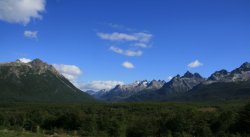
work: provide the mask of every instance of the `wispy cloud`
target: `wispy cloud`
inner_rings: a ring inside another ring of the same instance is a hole
[[[112,41],[132,41],[145,42],[149,42],[152,37],[152,34],[142,32],[129,34],[125,33],[114,32],[112,33],[106,33],[98,32],[100,33],[96,33],[98,34],[96,35],[102,39]]]
[[[116,45],[110,47],[110,50],[118,54],[119,54],[131,57],[139,57],[143,55],[143,53],[142,49],[148,48],[150,44],[151,40],[153,36],[151,33],[145,32],[135,32],[135,30],[128,30],[128,28],[122,25],[120,25],[109,23],[111,24],[107,24],[114,29],[122,30],[122,32],[119,32],[115,31],[111,33],[99,32],[95,34],[100,38],[100,39],[105,40],[110,42],[110,45]],[[123,62],[122,65],[123,67],[128,69],[132,69],[136,66],[130,62],[126,61],[127,62]],[[124,48],[117,47],[120,46],[124,46],[122,47]],[[130,47],[124,47],[126,45]],[[126,33],[123,32],[125,31]]]
[[[135,43],[133,46],[144,48],[148,48],[150,46],[145,43]]]
[[[128,69],[133,69],[135,67],[131,62],[125,61],[126,62],[122,63],[122,66]]]
[[[117,47],[111,46],[110,49],[111,50],[116,53],[121,54],[127,56],[133,57],[134,56],[140,56],[144,53],[143,52],[139,50],[133,51],[135,50],[124,50]]]
[[[37,39],[38,31],[33,31],[28,30],[24,31],[24,36],[27,38],[33,39]]]
[[[27,24],[32,20],[30,19],[42,19],[41,13],[45,11],[45,7],[46,1],[44,0],[0,0],[0,20],[2,20],[11,23],[17,23],[26,25]]]
[[[124,55],[128,56],[132,56],[130,57],[135,56],[142,56],[143,52],[139,50],[136,51],[132,50],[126,50],[124,53]]]
[[[189,68],[196,68],[202,66],[203,66],[203,62],[202,64],[199,60],[196,60],[192,62],[187,65]]]

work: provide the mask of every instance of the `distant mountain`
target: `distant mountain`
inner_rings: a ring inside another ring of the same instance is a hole
[[[234,70],[230,72],[223,70],[217,71],[207,78],[203,78],[200,74],[196,73],[192,73],[188,71],[182,76],[178,75],[173,78],[168,82],[162,81],[156,81],[154,80],[150,82],[146,81],[138,81],[134,83],[126,85],[118,85],[113,89],[99,96],[99,99],[110,101],[129,101],[127,102],[136,101],[193,101],[198,100],[202,101],[209,100],[220,100],[243,99],[250,99],[250,63],[246,62],[239,67]]]
[[[155,81],[157,80],[150,81],[144,80],[142,81],[137,81],[133,83],[126,85],[118,85],[114,88],[109,91],[103,92],[101,91],[100,91],[95,94],[99,94],[99,96],[97,98],[104,100],[111,101],[119,101],[128,98],[133,95],[134,95],[139,92],[145,90],[157,90],[161,88],[165,83],[165,81]],[[99,93],[101,92],[101,94]]]
[[[38,102],[61,103],[65,103],[86,102],[93,101],[93,98],[87,94],[83,92],[77,88],[67,79],[62,75],[51,65],[49,65],[39,59],[36,59],[28,63],[24,63],[19,60],[15,62],[5,63],[0,63],[0,102]]]
[[[243,64],[238,68],[230,72],[229,72],[225,70],[217,71],[210,76],[206,82],[206,84],[214,83],[215,82],[237,82],[244,81],[242,82],[250,80],[250,63],[247,62]]]
[[[109,90],[103,89],[104,90],[95,91],[91,90],[87,90],[86,93],[87,93],[97,99],[98,99],[102,100],[102,96],[106,93],[110,91]]]
[[[192,74],[191,72],[187,71],[181,78],[179,74],[167,83],[159,90],[157,92],[161,94],[165,94],[178,93],[182,93],[186,92],[190,90],[195,86],[196,86],[201,83],[205,81],[205,78],[204,78],[197,73]]]
[[[247,62],[243,64],[238,68],[230,72],[229,72],[225,70],[218,71],[212,74],[208,79],[208,80],[202,83],[190,90],[190,93],[185,96],[189,100],[222,100],[243,99],[250,99],[250,63],[247,63]]]
[[[182,76],[178,75],[174,77],[170,81],[166,83],[159,89],[152,92],[146,91],[144,91],[134,95],[127,99],[125,100],[132,101],[161,101],[169,99],[179,95],[187,92],[192,89],[192,88],[205,81],[205,77],[204,79],[200,74],[196,73],[192,74],[192,73],[188,71]]]

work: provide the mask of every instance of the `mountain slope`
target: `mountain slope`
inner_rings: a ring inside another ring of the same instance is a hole
[[[18,60],[15,62],[0,64],[0,102],[44,102],[63,103],[86,102],[94,100],[92,97],[76,88],[73,84],[68,81],[65,77],[58,73],[54,67],[45,63],[38,59],[36,59],[28,63],[23,63]]]
[[[207,81],[204,82],[195,87],[191,90],[190,89],[190,93],[185,96],[189,100],[221,100],[244,99],[250,99],[250,63],[246,62],[247,63],[244,63],[238,68],[230,72],[229,72],[225,70],[217,71],[210,76]]]
[[[162,88],[159,89],[154,91],[148,91],[146,90],[134,95],[127,99],[125,100],[128,101],[161,101],[172,100],[181,95],[187,92],[197,85],[205,81],[205,78],[201,77],[198,73],[195,73],[193,74],[188,71],[182,76],[178,75],[173,78],[168,82],[163,85]]]
[[[142,80],[144,81],[137,81],[133,83],[126,85],[118,85],[114,88],[109,91],[107,91],[97,98],[108,101],[121,101],[130,97],[142,91],[147,90],[153,91],[161,88],[165,83],[165,81],[163,81],[157,80],[159,81],[154,80],[150,81],[150,82],[146,80]],[[96,93],[99,94],[100,91]]]
[[[202,84],[196,87],[189,91],[189,93],[184,96],[183,95],[183,100],[196,101],[210,101],[208,100],[218,101],[237,100],[250,99],[250,81],[244,81],[239,82],[220,82],[214,83],[207,85]]]

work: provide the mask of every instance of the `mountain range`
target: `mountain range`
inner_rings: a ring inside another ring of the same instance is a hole
[[[15,61],[16,62],[2,63],[0,65],[0,102],[27,102],[48,103],[72,103],[89,102],[95,100],[91,96],[75,87],[72,83],[56,70],[53,66],[48,64],[44,62],[39,59],[35,59],[28,63],[24,63],[19,60]]]
[[[144,80],[125,85],[116,85],[113,89],[109,90],[91,91],[91,90],[84,92],[73,85],[70,81],[57,71],[54,67],[39,59],[35,59],[28,63],[24,63],[19,60],[14,62],[2,63],[0,65],[0,102],[26,102],[49,103],[77,103],[92,102],[97,100],[113,102],[127,102],[150,101],[206,101],[223,100],[221,101],[239,99],[250,100],[250,63],[246,62],[239,67],[230,72],[224,69],[213,73],[207,78],[202,77],[200,74],[187,71],[183,76],[177,75],[167,82],[163,80],[154,80],[150,81]]]
[[[178,75],[174,77],[168,82],[160,80],[147,81],[145,80],[141,81],[137,81],[131,84],[125,85],[118,85],[114,88],[108,91],[104,91],[92,92],[91,95],[98,99],[102,100],[115,102],[123,101],[127,102],[136,101],[190,101],[201,100],[199,101],[208,100],[221,100],[244,99],[250,99],[250,63],[246,62],[239,67],[230,72],[224,69],[219,71],[214,72],[210,77],[206,78],[197,73],[192,73],[188,71],[182,76]]]

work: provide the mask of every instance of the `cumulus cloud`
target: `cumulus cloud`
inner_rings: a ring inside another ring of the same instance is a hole
[[[131,62],[125,61],[126,62],[122,63],[122,66],[128,69],[133,69],[135,67]]]
[[[35,39],[37,38],[38,31],[32,31],[26,30],[25,32],[24,30],[24,35],[26,38]]]
[[[196,68],[202,66],[203,66],[203,62],[202,64],[199,60],[196,60],[188,64],[188,67],[191,68]]]
[[[31,59],[24,58],[20,58],[19,60],[24,63],[28,63],[32,61]]]
[[[57,71],[63,75],[72,82],[74,83],[76,82],[78,77],[82,74],[82,72],[80,68],[74,65],[57,64],[53,64],[53,65],[56,69]]]
[[[120,33],[116,32],[110,33],[103,33],[99,32],[98,34],[97,32],[97,36],[98,36],[102,39],[112,41],[133,41],[146,42],[150,41],[151,37],[152,39],[152,34],[142,32],[129,34],[125,33]]]
[[[142,51],[138,50],[137,51],[131,50],[124,50],[117,47],[111,46],[110,49],[111,50],[116,53],[128,56],[132,57],[133,56],[140,56],[144,53]]]
[[[111,81],[94,81],[87,83],[83,83],[79,85],[79,87],[80,89],[85,91],[88,90],[92,90],[96,91],[105,89],[108,90],[112,89],[113,88],[117,85],[122,85],[125,83],[121,81],[113,81],[109,80]]]
[[[32,20],[30,19],[42,19],[41,13],[44,11],[45,11],[45,7],[46,1],[44,0],[0,0],[0,20],[5,21],[11,23],[17,23],[26,25],[27,24]]]

